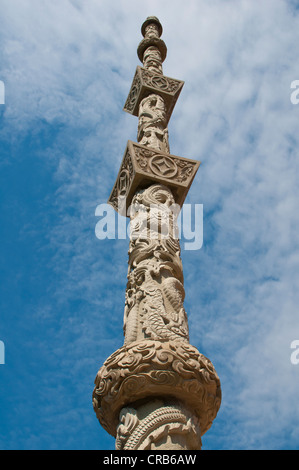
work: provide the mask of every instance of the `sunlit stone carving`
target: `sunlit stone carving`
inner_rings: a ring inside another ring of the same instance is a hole
[[[133,196],[137,190],[146,188],[152,183],[159,183],[167,186],[171,189],[176,204],[182,206],[193,180],[200,165],[199,161],[177,156],[162,152],[148,146],[141,145],[132,141],[128,141],[124,155],[116,181],[108,201],[120,214],[129,216],[128,209],[132,202]]]
[[[141,29],[144,38],[138,46],[138,55],[144,67],[138,65],[124,110],[139,117],[137,137],[138,143],[128,141],[118,175],[108,202],[122,215],[130,217],[130,239],[127,282],[124,313],[124,344],[107,359],[96,376],[93,394],[93,407],[102,426],[116,438],[115,445],[117,450],[201,450],[201,436],[209,429],[219,410],[221,399],[221,390],[219,378],[211,362],[189,343],[188,319],[184,306],[185,290],[176,219],[200,164],[197,160],[188,159],[170,154],[168,136],[168,122],[184,82],[163,76],[162,65],[167,51],[165,43],[161,39],[162,27],[157,17],[148,17]]]
[[[167,122],[169,121],[175,105],[184,84],[185,82],[161,75],[161,74],[139,66],[137,66],[130,91],[123,110],[133,115],[138,116],[140,102],[150,94],[159,94],[165,101],[167,112]]]

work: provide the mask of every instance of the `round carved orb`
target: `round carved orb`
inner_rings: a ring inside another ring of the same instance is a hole
[[[188,343],[177,341],[163,341],[145,340],[131,343],[119,349],[108,358],[97,374],[93,394],[93,406],[100,423],[111,435],[116,436],[116,429],[119,423],[119,414],[122,408],[139,399],[163,396],[174,398],[178,400],[190,409],[199,420],[202,435],[209,429],[220,407],[221,397],[220,381],[212,363],[195,348]]]

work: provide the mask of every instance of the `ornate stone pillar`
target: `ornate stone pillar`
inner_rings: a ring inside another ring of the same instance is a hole
[[[220,382],[212,363],[189,343],[188,322],[184,306],[185,291],[176,218],[198,169],[199,162],[170,154],[167,124],[184,82],[163,76],[162,65],[167,53],[165,42],[161,39],[162,27],[157,17],[148,17],[141,29],[144,38],[140,43],[137,51],[143,67],[138,66],[124,110],[138,117],[137,144],[129,140],[117,178],[108,202],[119,212],[130,217],[130,239],[127,284],[124,315],[124,345],[107,359],[96,376],[93,397],[93,406],[101,425],[116,438],[116,450],[147,450],[159,449],[196,450],[201,448],[201,436],[209,429],[220,407],[221,395]]]

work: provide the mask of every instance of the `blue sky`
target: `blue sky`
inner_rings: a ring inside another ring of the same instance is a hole
[[[92,407],[93,381],[99,368],[108,356],[123,344],[122,326],[126,280],[128,240],[98,240],[95,235],[95,208],[109,198],[128,139],[137,140],[137,119],[122,111],[136,67],[139,63],[136,50],[141,39],[140,26],[148,15],[160,18],[168,53],[164,66],[165,75],[186,81],[169,124],[171,153],[202,161],[186,202],[204,204],[204,243],[199,251],[182,251],[186,294],[185,307],[189,316],[190,342],[213,362],[222,383],[222,405],[213,426],[203,437],[203,449],[299,449],[299,366],[291,363],[291,342],[299,338],[298,164],[299,106],[290,103],[291,81],[299,79],[299,16],[296,2],[236,0],[141,1],[75,0],[0,0],[2,19],[0,35],[0,79],[5,83],[5,105],[0,105],[0,156],[1,252],[0,339],[5,345],[5,364],[0,366],[0,449],[114,449],[114,439],[99,426]]]

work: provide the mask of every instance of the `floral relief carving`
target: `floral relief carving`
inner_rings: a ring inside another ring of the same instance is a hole
[[[130,403],[145,397],[150,398],[158,395],[171,397],[185,404],[188,408],[193,410],[193,414],[199,421],[202,435],[208,430],[219,409],[221,399],[220,382],[212,363],[194,347],[185,342],[144,340],[125,345],[110,356],[99,371],[96,378],[93,396],[93,405],[98,418],[106,430],[116,437],[120,411]]]

